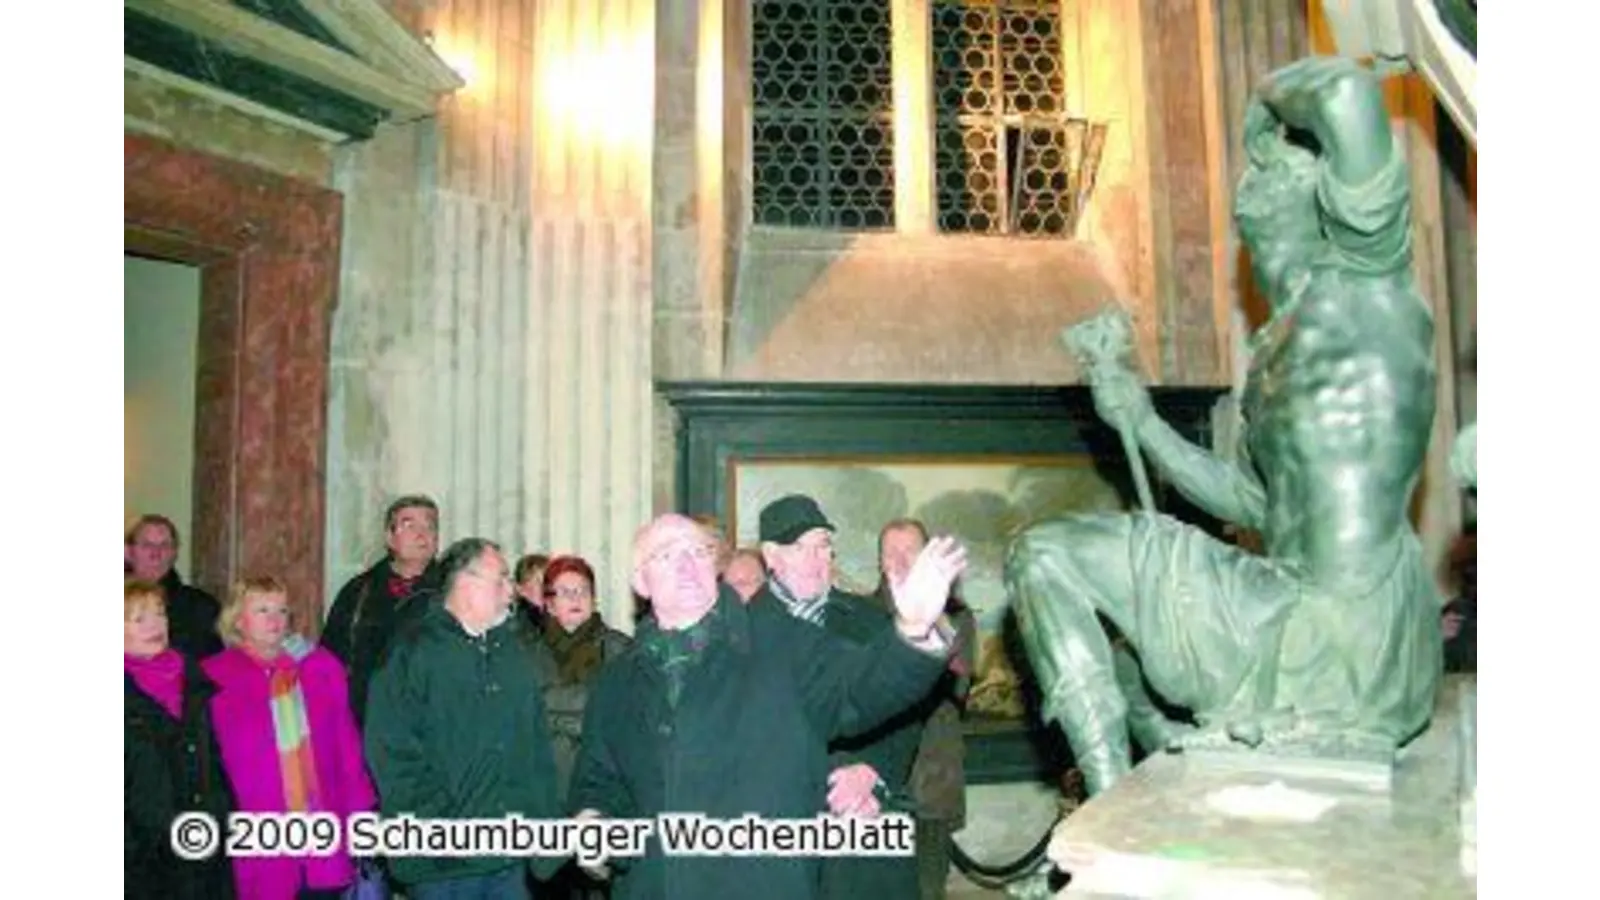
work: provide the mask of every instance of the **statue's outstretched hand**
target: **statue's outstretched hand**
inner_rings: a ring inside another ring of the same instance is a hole
[[[895,606],[897,624],[902,634],[914,639],[922,639],[928,635],[944,610],[954,580],[965,570],[967,564],[966,549],[949,536],[937,536],[927,543],[903,579],[891,582],[890,586]]]
[[[1097,414],[1108,424],[1120,431],[1134,432],[1155,414],[1148,389],[1143,385],[1136,373],[1122,366],[1109,365],[1097,367],[1090,373],[1091,391]]]
[[[1073,355],[1090,383],[1097,412],[1103,420],[1119,430],[1133,431],[1154,413],[1148,393],[1135,371],[1123,361],[1132,353],[1133,326],[1126,313],[1115,308],[1108,308],[1064,330],[1061,335],[1062,342]]]

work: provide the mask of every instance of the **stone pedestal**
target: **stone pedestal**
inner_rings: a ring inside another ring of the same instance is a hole
[[[1473,803],[1475,796],[1475,676],[1454,676],[1443,682],[1435,719],[1427,732],[1402,752],[1387,790],[1333,773],[1246,768],[1233,761],[1173,754],[1154,757],[1058,825],[1049,856],[1074,876],[1071,884],[1057,896],[1068,898],[1341,898],[1447,898],[1476,896]]]

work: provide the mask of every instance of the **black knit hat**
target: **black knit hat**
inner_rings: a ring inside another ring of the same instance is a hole
[[[824,515],[815,500],[807,496],[795,494],[783,497],[767,505],[761,512],[759,518],[759,541],[789,545],[814,528],[824,528],[831,532],[837,529]]]

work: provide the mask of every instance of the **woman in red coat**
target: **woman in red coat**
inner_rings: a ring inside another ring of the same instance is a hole
[[[339,826],[340,848],[330,855],[291,854],[233,859],[240,900],[293,900],[297,898],[336,897],[355,880],[356,869],[342,846],[343,825],[349,814],[373,810],[377,799],[366,769],[361,742],[349,704],[345,672],[331,652],[290,631],[286,590],[275,578],[257,578],[236,583],[218,625],[228,649],[204,662],[203,668],[220,689],[211,702],[212,719],[226,771],[236,791],[239,812],[332,813]]]

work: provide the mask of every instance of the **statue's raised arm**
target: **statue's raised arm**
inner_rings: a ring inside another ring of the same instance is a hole
[[[1271,74],[1257,92],[1258,99],[1282,124],[1311,134],[1324,161],[1334,178],[1348,185],[1361,185],[1391,165],[1394,149],[1387,112],[1375,72],[1345,57],[1315,57],[1304,58]]]
[[[1392,134],[1377,75],[1345,57],[1311,57],[1272,73],[1262,85],[1247,114],[1245,141],[1251,158],[1236,195],[1236,218],[1272,316],[1251,338],[1251,363],[1242,404],[1252,455],[1276,490],[1269,489],[1264,532],[1271,553],[1286,555],[1334,590],[1360,589],[1378,561],[1390,562],[1411,526],[1405,513],[1431,437],[1435,376],[1431,307],[1417,293],[1412,272],[1409,170]]]

